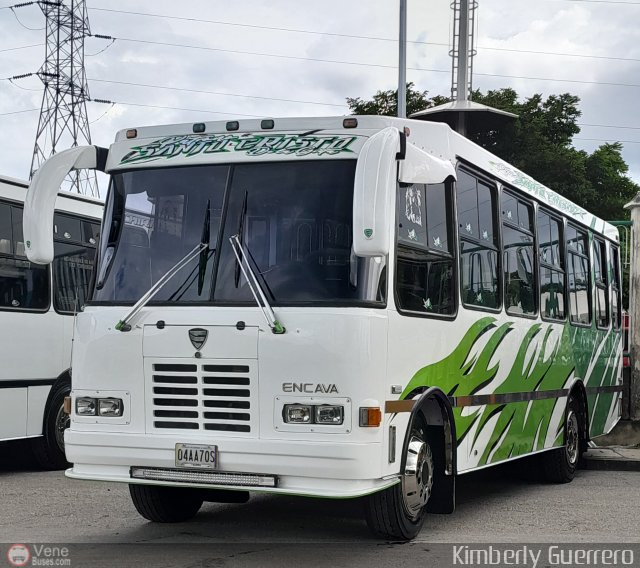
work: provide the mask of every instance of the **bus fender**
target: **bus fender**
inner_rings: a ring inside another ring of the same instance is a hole
[[[444,435],[444,471],[436,472],[436,478],[437,488],[431,496],[426,508],[427,512],[436,513],[453,513],[455,509],[455,483],[457,446],[456,442],[455,421],[451,405],[448,397],[442,390],[436,387],[430,387],[421,393],[419,397],[415,399],[415,403],[411,412],[407,433],[411,432],[411,425],[420,412],[429,426],[442,426]],[[404,444],[403,455],[406,455],[406,447],[409,440],[407,435]]]

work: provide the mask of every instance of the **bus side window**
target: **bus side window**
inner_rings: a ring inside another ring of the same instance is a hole
[[[531,204],[504,191],[502,195],[503,249],[504,297],[506,312],[512,315],[521,315],[532,316],[537,313],[537,302],[534,251],[533,222],[533,208]]]
[[[498,232],[496,228],[496,219],[497,203],[496,188],[483,182],[461,170],[458,175],[457,187],[457,206],[460,241],[460,255],[462,300],[464,304],[482,308],[499,309],[501,303],[499,290],[498,263],[499,256],[498,243]]]
[[[68,215],[56,214],[54,218],[54,248],[53,275],[54,289],[53,300],[56,311],[63,314],[74,314],[84,306],[88,298],[90,283],[95,260],[95,254],[99,229],[99,224]]]
[[[606,256],[606,249],[605,242],[596,238],[594,241],[594,258],[595,294],[595,310],[596,324],[598,328],[608,328],[609,324],[609,301],[608,297],[609,293],[609,278],[607,273]]]
[[[398,189],[397,198],[397,243],[396,294],[399,310],[425,315],[454,316],[456,311],[455,298],[454,259],[452,237],[452,184],[437,184],[431,185],[419,184],[407,185],[401,184]]]
[[[621,308],[621,289],[619,255],[619,250],[617,246],[610,244],[610,248],[609,263],[610,261],[609,273],[611,281],[611,309],[613,329],[620,329],[622,321]]]
[[[49,280],[47,267],[34,264],[28,261],[25,255],[24,242],[22,231],[22,207],[0,203],[0,309],[9,309],[31,311],[46,311],[49,306]]]
[[[539,260],[540,302],[541,315],[543,319],[564,320],[566,316],[565,300],[566,298],[563,247],[561,246],[563,233],[561,221],[540,208],[537,215],[538,256]]]
[[[592,297],[588,240],[588,235],[585,231],[568,224],[566,233],[568,277],[569,291],[570,321],[575,324],[584,325],[590,325],[592,312],[591,297]]]

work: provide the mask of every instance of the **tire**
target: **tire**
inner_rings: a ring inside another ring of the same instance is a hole
[[[139,514],[149,521],[163,523],[175,523],[187,521],[195,516],[201,508],[203,501],[200,491],[192,489],[171,487],[130,484],[129,488],[132,501]]]
[[[54,384],[45,408],[43,422],[43,435],[32,440],[32,451],[38,465],[44,469],[51,470],[65,469],[70,466],[66,458],[64,448],[64,433],[70,422],[70,417],[63,412],[64,398],[70,395],[71,388],[69,383],[65,381]]]
[[[550,483],[568,483],[573,480],[581,455],[581,451],[584,446],[581,434],[584,430],[582,422],[583,419],[578,401],[572,396],[568,402],[565,420],[564,433],[564,446],[541,454],[542,464],[542,472],[545,480]]]
[[[401,483],[367,496],[366,505],[366,518],[368,526],[375,536],[388,540],[405,541],[413,539],[420,531],[423,524],[426,506],[431,496],[435,470],[433,452],[424,423],[420,420],[412,425],[402,465]]]

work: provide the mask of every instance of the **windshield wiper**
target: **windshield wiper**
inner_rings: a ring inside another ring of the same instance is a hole
[[[198,270],[198,293],[200,294],[204,280],[204,274],[209,257],[210,239],[209,233],[210,217],[210,204],[208,204],[207,211],[205,215],[201,240],[197,245],[170,269],[148,290],[132,308],[125,317],[116,324],[115,329],[123,332],[132,330],[130,322],[164,286],[167,282],[193,259],[200,255]],[[215,253],[215,248],[210,252]]]
[[[282,324],[278,320],[264,293],[256,275],[251,266],[238,235],[237,234],[230,237],[231,246],[240,268],[248,284],[254,298],[261,310],[269,327],[274,334],[283,334],[286,330]]]

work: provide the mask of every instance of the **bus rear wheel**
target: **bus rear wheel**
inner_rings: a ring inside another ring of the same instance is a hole
[[[420,531],[423,524],[426,506],[432,494],[435,468],[433,452],[423,422],[419,421],[412,426],[404,458],[404,464],[400,483],[381,491],[367,496],[366,519],[370,530],[377,536],[384,539],[405,541],[413,539]]]
[[[584,430],[582,422],[583,418],[578,401],[572,396],[569,400],[566,413],[564,432],[564,446],[541,454],[543,472],[545,480],[551,483],[568,483],[573,480],[584,445],[581,434]]]
[[[63,381],[53,387],[46,406],[43,421],[43,435],[32,440],[32,451],[38,465],[44,469],[51,470],[57,470],[69,467],[65,454],[64,441],[64,431],[69,427],[70,419],[69,415],[64,412],[64,398],[70,394],[71,389],[69,382]]]
[[[139,514],[149,521],[163,523],[174,523],[187,521],[197,514],[203,503],[201,491],[192,489],[171,487],[130,484],[129,488],[132,501]]]

